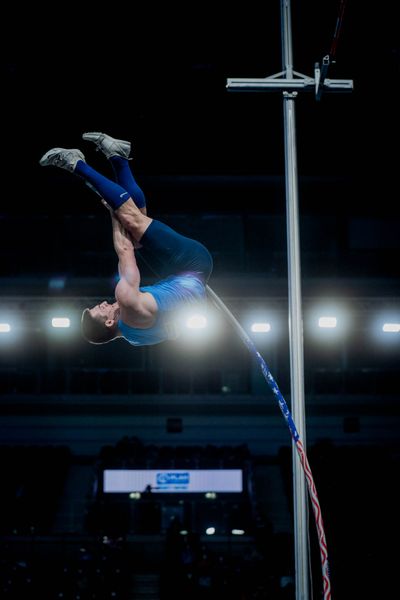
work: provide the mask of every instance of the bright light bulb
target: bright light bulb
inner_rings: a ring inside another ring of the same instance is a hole
[[[204,329],[207,325],[207,320],[205,316],[200,314],[195,314],[186,319],[186,326],[190,329]]]
[[[241,529],[232,529],[231,532],[232,535],[243,535],[245,534],[245,530]]]
[[[319,318],[318,323],[319,327],[322,328],[336,328],[337,324],[337,317],[332,317],[324,316]]]
[[[270,331],[272,326],[268,323],[264,322],[259,322],[257,323],[253,323],[251,326],[251,331],[257,333],[265,333]]]
[[[129,498],[135,500],[137,500],[141,498],[141,493],[139,492],[132,492],[129,494]]]
[[[58,317],[60,318],[52,318],[52,326],[55,328],[66,328],[70,327],[70,319],[68,318],[64,318]]]
[[[396,333],[400,332],[400,323],[385,323],[382,328],[383,331],[386,332],[392,333]]]

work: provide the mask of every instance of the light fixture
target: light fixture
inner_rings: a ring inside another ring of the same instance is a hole
[[[337,318],[334,316],[320,316],[318,320],[318,326],[321,328],[332,328],[330,329],[336,328],[337,324]]]
[[[256,322],[251,325],[251,331],[255,333],[267,333],[267,332],[271,331],[271,327],[270,323],[266,322]]]
[[[207,319],[204,314],[196,313],[197,314],[190,315],[186,320],[186,326],[190,329],[203,329],[208,326],[207,325]]]
[[[69,328],[71,324],[70,321],[71,320],[67,317],[53,317],[51,323],[52,323],[52,327],[57,328]]]
[[[139,492],[133,492],[129,493],[129,498],[133,500],[139,500],[141,497],[141,493]]]
[[[400,331],[400,323],[384,323],[382,327],[382,331],[386,333],[399,333]]]

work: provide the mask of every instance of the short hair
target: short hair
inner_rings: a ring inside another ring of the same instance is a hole
[[[90,312],[90,308],[86,308],[82,313],[81,322],[81,331],[83,336],[89,343],[96,344],[104,344],[109,342],[116,338],[116,330],[117,326],[113,327],[108,327],[103,323],[93,317]]]

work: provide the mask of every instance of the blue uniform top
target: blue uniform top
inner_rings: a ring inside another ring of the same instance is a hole
[[[125,339],[134,346],[151,345],[159,343],[163,341],[176,339],[179,335],[179,329],[176,320],[176,309],[180,309],[187,304],[192,304],[205,299],[206,294],[205,287],[201,280],[192,274],[185,275],[172,275],[152,285],[139,288],[141,292],[148,292],[152,294],[156,301],[158,309],[156,320],[153,326],[147,329],[135,328],[127,325],[120,320],[118,322],[118,327]]]

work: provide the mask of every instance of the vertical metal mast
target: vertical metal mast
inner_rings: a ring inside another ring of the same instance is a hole
[[[316,66],[314,79],[293,71],[290,0],[281,0],[282,71],[264,79],[227,79],[227,89],[231,91],[283,91],[284,134],[285,140],[285,175],[287,226],[289,319],[291,384],[291,394],[292,414],[305,449],[305,436],[306,432],[305,419],[303,345],[303,329],[301,287],[299,221],[298,204],[298,179],[296,146],[295,101],[297,90],[314,91],[318,100],[322,91],[351,91],[354,83],[350,80],[322,80],[320,70]],[[297,455],[296,447],[292,442],[294,506],[295,568],[296,600],[309,600],[309,591],[308,562],[309,558],[308,535],[308,508],[305,477]]]
[[[284,91],[283,98],[285,157],[286,216],[287,224],[289,323],[291,390],[291,404],[294,421],[305,449],[306,441],[304,386],[303,337],[300,254],[300,242],[298,200],[298,181],[296,141],[295,103],[296,91]],[[298,459],[296,447],[292,441],[293,486],[294,531],[295,550],[295,579],[296,599],[301,600],[309,600],[308,562],[309,557],[308,538],[308,508],[305,476]],[[293,78],[293,69],[291,19],[289,3],[281,0],[282,66],[287,78]]]

